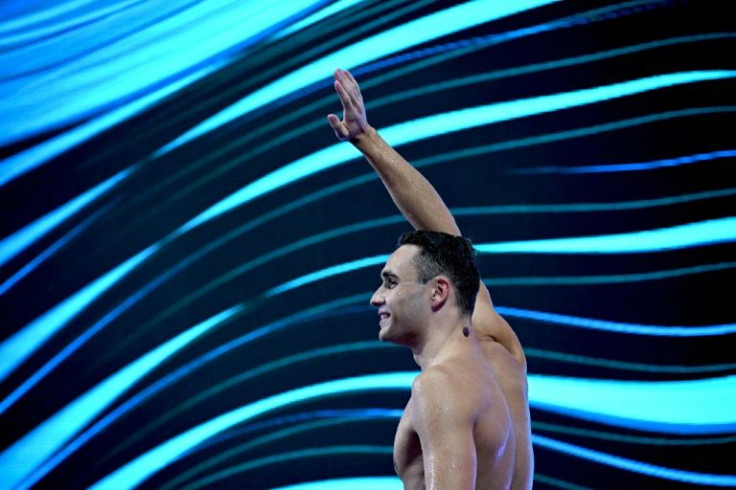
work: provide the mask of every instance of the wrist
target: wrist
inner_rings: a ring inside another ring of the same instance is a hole
[[[371,145],[377,140],[378,134],[375,128],[367,124],[364,130],[360,133],[354,136],[349,140],[356,148],[360,149]]]

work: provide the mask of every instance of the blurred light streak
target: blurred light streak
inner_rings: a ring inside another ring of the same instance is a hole
[[[219,1],[197,2],[192,6],[93,53],[70,62],[60,69],[49,74],[34,78],[30,81],[4,82],[2,93],[8,94],[15,93],[16,97],[3,97],[4,112],[0,120],[0,144],[6,144],[98,114],[133,97],[143,95],[173,77],[178,77],[213,63],[220,64],[225,53],[234,48],[257,42],[291,19],[327,0],[294,0],[282,5],[217,0]],[[41,86],[45,90],[33,90]]]
[[[484,125],[590,104],[678,85],[736,77],[736,71],[720,70],[675,73],[654,76],[603,86],[575,91],[497,103],[439,114],[401,123],[381,130],[384,139],[396,147],[403,144]],[[184,233],[216,217],[263,195],[317,173],[344,163],[350,159],[360,157],[360,153],[348,143],[338,143],[294,161],[256,180],[213,205],[182,226],[177,233]]]
[[[216,315],[178,335],[119,370],[62,408],[0,454],[0,482],[16,488],[28,488],[37,482],[46,472],[42,471],[30,474],[48,458],[62,447],[66,442],[136,383],[166,360],[195,340],[240,310],[236,307]]]
[[[93,223],[103,215],[107,213],[114,205],[115,201],[101,207],[64,235],[7,279],[0,284],[0,297],[4,294],[41,264],[55,253],[73,240]]]
[[[274,410],[305,401],[346,393],[389,390],[405,390],[411,383],[417,372],[399,372],[339,379],[300,388],[251,403],[221,415],[188,430],[148,451],[102,479],[90,487],[95,490],[108,489],[121,490],[135,487],[163,468],[175,461],[191,448],[213,436],[238,424]]]
[[[74,215],[89,204],[93,202],[119,183],[129,177],[132,172],[131,168],[120,172],[103,182],[29,224],[23,228],[4,238],[0,242],[0,266],[5,264],[28,247]]]
[[[736,241],[736,217],[726,217],[664,228],[635,232],[604,235],[504,242],[492,244],[480,244],[475,247],[479,253],[510,253],[609,254],[643,253],[695,247]]]
[[[364,0],[338,0],[333,3],[328,5],[306,18],[299,21],[292,25],[281,30],[275,34],[274,38],[277,39],[288,36],[294,33],[342,11],[363,2]]]
[[[676,433],[711,433],[736,429],[736,376],[700,380],[655,382],[602,380],[553,376],[529,375],[529,398],[530,406],[571,416],[619,426]],[[135,487],[163,468],[177,460],[194,447],[236,425],[274,410],[302,402],[330,396],[368,391],[397,390],[409,390],[417,372],[396,372],[346,378],[319,383],[274,395],[227,412],[187,430],[137,457],[90,487],[96,490],[110,488],[115,490]],[[708,478],[718,481],[718,476],[671,470],[673,472],[661,471],[655,476],[666,478],[676,474],[681,477]],[[625,468],[642,472],[653,466],[631,461]],[[625,464],[617,460],[609,460],[607,464]],[[582,457],[593,457],[592,453],[579,453]],[[713,409],[706,411],[702,410],[703,405]],[[662,406],[672,407],[666,411],[661,410]]]
[[[343,490],[347,489],[356,490],[404,490],[404,485],[398,477],[356,477],[354,478],[346,478],[314,481],[279,487],[271,490]]]
[[[701,473],[669,468],[633,460],[589,449],[535,434],[532,439],[534,445],[591,461],[618,468],[663,479],[701,485],[732,487],[736,486],[736,475],[725,475]]]
[[[722,150],[708,153],[702,153],[693,155],[657,160],[648,162],[581,166],[565,167],[555,166],[522,168],[515,171],[515,173],[524,174],[546,174],[550,173],[571,174],[600,173],[625,172],[634,171],[645,171],[678,166],[726,158],[736,157],[736,150]]]
[[[159,249],[154,245],[144,250],[86,286],[22,328],[0,344],[0,380],[4,379],[28,357],[52,336],[67,324],[90,304],[112,287],[139,264]],[[2,414],[75,349],[77,345],[84,342],[92,333],[80,337],[9,394],[0,404],[0,414]]]
[[[698,365],[692,366],[678,365],[649,364],[628,362],[609,359],[598,358],[527,347],[523,349],[525,354],[529,358],[538,358],[574,364],[579,364],[587,366],[593,366],[624,371],[630,371],[656,373],[700,374],[704,373],[727,372],[736,372],[736,363],[728,364],[720,364]]]
[[[658,336],[685,337],[694,337],[736,334],[736,323],[702,326],[671,326],[645,325],[610,321],[523,309],[510,307],[498,306],[496,309],[499,314],[515,318],[521,318],[578,328],[582,328],[628,334]]]
[[[147,95],[142,96],[125,105],[110,111],[48,140],[13,155],[0,162],[0,187],[20,176],[48,162],[52,159],[73,148],[79,144],[136,115],[197,80],[220,68],[222,64],[215,63],[190,75],[174,81],[169,85]],[[135,171],[140,167],[141,163],[137,163],[128,170]]]
[[[212,473],[201,479],[183,486],[181,490],[192,490],[202,488],[211,488],[210,486],[239,473],[243,473],[257,468],[276,463],[280,463],[299,459],[317,457],[323,457],[337,455],[360,454],[372,454],[391,455],[393,452],[393,446],[356,445],[344,445],[340,446],[333,446],[303,449],[267,456],[243,463]]]
[[[166,490],[177,488],[192,477],[237,455],[241,454],[261,445],[308,431],[331,426],[374,419],[399,419],[404,411],[397,409],[351,409],[347,410],[322,410],[314,412],[301,413],[268,420],[262,423],[252,424],[246,428],[254,430],[266,427],[277,426],[296,421],[309,420],[307,422],[264,435],[232,448],[219,452],[213,457],[189,468],[164,484],[160,486],[160,490]],[[195,449],[201,449],[201,446]]]
[[[249,95],[190,130],[157,151],[154,156],[159,157],[181,146],[186,143],[218,128],[241,116],[323,79],[337,67],[354,67],[393,52],[484,23],[554,2],[559,0],[521,0],[511,3],[483,0],[477,0],[452,7],[403,24],[330,54],[283,77]]]
[[[625,283],[658,280],[689,275],[728,270],[736,267],[736,262],[727,262],[725,263],[711,264],[675,269],[642,273],[602,275],[572,276],[545,276],[501,277],[482,280],[488,286],[539,286],[562,285],[606,284]]]
[[[341,310],[336,310],[334,306],[347,302],[352,302],[354,298],[350,297],[296,314],[258,329],[203,354],[156,381],[119,405],[113,410],[97,421],[43,464],[31,477],[36,481],[60,464],[71,454],[110,425],[150,398],[217,358],[265,334],[272,333],[275,329],[291,326],[318,318],[327,311],[339,314]],[[172,418],[185,409],[233,385],[282,367],[313,358],[354,350],[359,350],[377,346],[375,341],[340,345],[304,352],[262,365],[258,367],[244,372],[235,377],[218,383],[201,393],[194,399],[165,413],[158,421],[148,426],[157,426]],[[211,317],[221,323],[241,313],[246,309],[240,304]],[[135,441],[140,434],[132,436]],[[143,434],[148,433],[144,427]]]

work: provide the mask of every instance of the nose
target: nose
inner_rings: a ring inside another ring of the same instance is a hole
[[[374,307],[379,307],[384,304],[385,301],[383,297],[380,293],[380,286],[374,293],[370,300],[370,304]]]

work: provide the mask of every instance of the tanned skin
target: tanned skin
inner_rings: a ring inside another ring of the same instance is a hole
[[[440,275],[423,284],[418,279],[413,259],[419,248],[413,245],[402,245],[391,255],[381,273],[382,283],[371,299],[371,304],[378,309],[381,340],[394,342],[409,347],[422,371],[413,383],[411,396],[399,424],[394,444],[394,462],[396,470],[406,489],[456,490],[467,489],[531,489],[534,462],[531,444],[525,357],[517,337],[506,321],[495,310],[489,293],[482,281],[472,315],[463,314],[457,305],[454,286],[448,277]],[[334,74],[334,86],[343,107],[343,119],[331,113],[327,118],[338,139],[348,141],[361,151],[378,175],[398,208],[415,229],[437,231],[459,236],[460,231],[452,215],[432,185],[379,135],[368,123],[362,96],[357,82],[348,71],[337,69]]]

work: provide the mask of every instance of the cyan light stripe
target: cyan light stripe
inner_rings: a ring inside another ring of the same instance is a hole
[[[616,425],[680,433],[708,433],[723,430],[731,431],[736,428],[736,376],[692,381],[653,382],[600,380],[529,375],[529,401],[531,406],[574,416]],[[104,478],[91,487],[95,489],[125,489],[135,487],[197,445],[233,426],[274,410],[305,401],[335,395],[374,390],[409,390],[417,372],[395,372],[335,380],[308,386],[272,396],[233,410],[192,428],[148,451]],[[661,406],[667,406],[669,410],[662,410]],[[713,476],[696,474],[700,477]]]
[[[326,6],[308,17],[278,32],[274,37],[276,39],[280,39],[317,23],[322,20],[346,9],[354,6],[366,0],[339,0],[327,6]]]
[[[231,121],[267,104],[325,78],[337,67],[351,68],[397,51],[449,34],[510,15],[551,3],[558,0],[518,0],[514,2],[499,2],[495,0],[476,0],[447,9],[407,23],[327,55],[314,62],[280,78],[276,81],[251,94],[195,127],[156,152],[155,156],[160,156]]]
[[[28,488],[38,481],[45,473],[40,471],[31,476],[33,471],[72,437],[133,385],[167,359],[238,311],[237,307],[221,313],[191,328],[139,358],[103,381],[67,405],[0,454],[0,480],[5,485],[16,488]]]
[[[600,173],[626,172],[633,171],[645,171],[709,161],[720,159],[736,157],[736,150],[723,150],[711,152],[652,161],[648,162],[596,165],[563,167],[554,166],[548,167],[534,167],[518,169],[515,173],[526,174],[539,174],[550,173],[573,174]]]
[[[539,435],[533,435],[532,440],[534,445],[571,455],[610,466],[663,479],[683,482],[701,485],[731,487],[736,486],[736,475],[725,475],[700,473],[664,467],[620,457],[578,446]]]
[[[605,235],[506,242],[494,244],[481,244],[476,246],[478,253],[511,253],[604,254],[645,253],[696,247],[720,243],[736,241],[736,217],[726,217],[665,228],[635,232]]]
[[[356,477],[354,478],[347,478],[315,481],[286,486],[275,488],[272,490],[343,490],[347,489],[356,490],[404,490],[403,482],[397,477]]]
[[[20,488],[30,488],[67,456],[66,447],[59,451],[71,438],[132,386],[166,360],[195,340],[240,311],[241,307],[237,306],[221,312],[194,326],[136,360],[106,379],[66,406],[0,454],[0,481],[12,482],[12,486],[18,484]],[[53,454],[52,459],[45,460]]]
[[[271,297],[302,286],[311,283],[334,276],[362,268],[373,266],[385,263],[389,256],[386,254],[362,259],[326,268],[320,271],[305,275],[276,287],[264,293],[266,297]]]
[[[736,333],[736,323],[704,326],[667,326],[645,325],[610,321],[537,311],[510,307],[496,306],[497,312],[505,316],[516,318],[521,318],[573,327],[629,334],[659,336],[686,337],[698,337],[703,336],[726,335]]]
[[[539,375],[529,375],[529,404],[535,408],[615,426],[657,432],[676,434],[712,434],[733,432],[736,428],[736,376],[680,381],[627,381],[573,378]]]
[[[410,386],[416,372],[399,372],[342,379],[316,384],[273,396],[244,406],[217,417],[195,427],[177,436],[149,451],[94,484],[91,488],[95,490],[109,489],[119,490],[133,488],[198,444],[234,425],[283,407],[304,401],[345,393],[384,390],[402,390]]]
[[[34,320],[0,344],[0,380],[4,379],[28,357],[52,336],[74,318],[90,304],[124,277],[132,270],[156,251],[159,248],[155,245],[144,250],[91,283]],[[0,415],[4,412],[39,381],[52,368],[47,364],[0,402]]]
[[[0,241],[0,266],[6,263],[33,243],[45,235],[112,188],[125,179],[132,173],[131,168],[122,171],[91,189],[52,211]]]
[[[475,127],[609,100],[682,84],[736,77],[736,71],[715,70],[687,72],[660,75],[589,89],[498,103],[435,115],[399,124],[382,130],[383,137],[394,146]],[[360,155],[351,145],[339,143],[318,151],[286,165],[247,185],[209,208],[182,226],[180,232],[185,232],[205,222],[261,196],[306,177],[341,164]]]
[[[190,75],[175,81],[168,85],[147,95],[137,98],[128,104],[122,106],[82,124],[70,130],[23,151],[15,154],[2,161],[0,167],[0,187],[20,176],[38,167],[100,133],[142,112],[157,102],[221,67],[224,62],[219,62],[211,65]],[[130,169],[137,170],[138,164]]]
[[[54,72],[54,83],[44,84],[44,90],[26,90],[28,82],[24,80],[1,83],[0,95],[13,93],[15,97],[2,97],[3,113],[0,119],[0,143],[10,143],[93,115],[125,101],[129,97],[155,90],[157,85],[166,82],[168,78],[182,75],[234,54],[230,50],[260,40],[281,24],[327,0],[295,0],[282,4],[255,2],[233,2],[226,0],[217,0],[206,2],[198,2],[144,29],[140,29],[125,38],[65,64]],[[122,23],[104,27],[108,29],[124,29],[126,24]],[[26,63],[22,57],[14,63]],[[154,9],[144,5],[149,11]],[[33,83],[43,83],[34,79]]]

